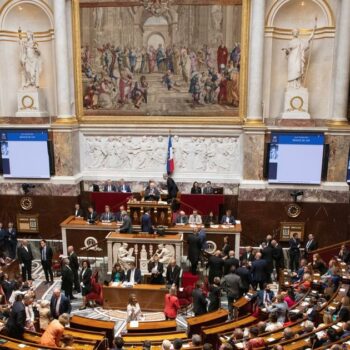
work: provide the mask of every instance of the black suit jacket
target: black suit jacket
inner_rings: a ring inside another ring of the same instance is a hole
[[[252,262],[252,267],[251,269],[253,281],[258,282],[267,282],[268,276],[268,266],[266,261],[262,259],[260,259]]]
[[[167,180],[167,186],[168,194],[168,198],[176,198],[178,191],[179,191],[177,186],[174,180],[170,177],[168,177]]]
[[[272,246],[266,246],[266,247],[262,249],[262,259],[266,261],[268,266],[268,269],[270,273],[273,271],[273,250]]]
[[[25,323],[26,319],[25,306],[22,301],[16,301],[13,305],[8,319],[7,322],[6,327],[8,331],[8,335],[13,338],[21,339],[24,331]]]
[[[180,278],[181,268],[177,265],[175,265],[174,270],[173,272],[172,270],[172,266],[170,265],[167,266],[166,277],[166,284],[170,285],[174,284],[178,287],[180,283]]]
[[[245,291],[245,292],[249,290],[250,286],[252,283],[252,278],[251,273],[248,268],[247,268],[243,266],[237,268],[235,273],[239,276],[241,277],[242,287],[243,291]]]
[[[274,258],[276,268],[282,269],[285,267],[284,260],[283,250],[281,246],[279,245],[277,245],[277,246],[273,248],[273,260]]]
[[[80,279],[82,283],[83,281],[84,286],[90,286],[91,284],[92,271],[91,268],[87,268],[83,276],[83,269],[80,274]]]
[[[74,216],[77,217],[84,217],[84,213],[83,209],[79,208],[77,211],[75,208],[74,212]]]
[[[152,273],[152,270],[155,266],[155,262],[150,261],[148,264],[148,270],[150,274],[151,272],[151,283],[158,284],[164,283],[163,282],[163,275],[164,268],[163,264],[158,261],[157,265],[157,269],[158,273]]]
[[[296,255],[300,254],[300,240],[297,238],[295,241],[293,238],[289,240],[289,250],[290,254]]]
[[[98,220],[98,216],[96,211],[91,212],[93,213],[88,212],[87,215],[87,220],[93,222]]]
[[[192,187],[191,190],[191,194],[201,194],[202,192],[202,191],[201,187]]]
[[[305,248],[305,253],[309,253],[313,251],[318,249],[318,243],[314,240],[313,239],[309,245],[308,246],[309,240],[307,243],[306,241]]]
[[[140,269],[136,268],[135,271],[134,278],[134,282],[138,284],[140,284],[142,281],[142,277]],[[130,268],[127,272],[126,277],[126,281],[129,282],[130,282],[131,271]]]
[[[206,313],[207,311],[207,301],[205,296],[202,290],[198,288],[197,288],[192,291],[193,304],[193,309],[195,316],[201,315]]]
[[[111,189],[112,190],[108,191],[108,185],[105,185],[104,188],[104,192],[116,192],[117,189],[115,185],[111,185]]]
[[[6,230],[6,236],[8,240],[15,242],[17,242],[17,232],[15,228],[12,228],[10,233],[9,229]]]
[[[70,301],[65,295],[61,294],[60,302],[59,307],[59,312],[57,315],[55,306],[56,302],[56,298],[54,295],[51,297],[50,306],[50,311],[53,318],[57,319],[60,315],[64,313],[68,313],[68,315],[71,311],[71,305]]]
[[[214,278],[215,277],[219,277],[221,278],[223,274],[224,260],[220,257],[213,255],[212,257],[211,255],[208,261],[209,273],[209,282],[212,283]]]
[[[69,255],[68,260],[69,258],[69,264],[70,268],[74,271],[78,271],[79,269],[79,264],[77,255],[74,251]]]
[[[143,214],[141,220],[141,232],[145,232],[152,233],[154,232],[152,225],[152,220],[150,215],[148,214]]]
[[[194,263],[198,262],[202,246],[201,241],[198,235],[191,234],[187,236],[188,250],[188,258],[192,264],[194,261]]]
[[[51,247],[47,246],[46,247],[46,259],[50,265],[52,263],[53,255],[53,251]],[[42,261],[42,253],[43,249],[44,248],[40,247],[40,257]]]
[[[235,265],[236,269],[239,267],[239,260],[234,257],[232,257],[227,259],[224,262],[224,275],[228,274],[230,272],[230,268]]]
[[[61,275],[62,282],[61,289],[65,291],[68,291],[72,289],[73,288],[74,276],[73,271],[69,268],[66,266],[64,266],[62,270],[62,277]]]
[[[27,246],[28,252],[21,244],[20,248],[19,246],[17,252],[18,259],[20,264],[25,263],[31,263],[32,259],[33,261],[33,256],[31,248],[29,244]]]

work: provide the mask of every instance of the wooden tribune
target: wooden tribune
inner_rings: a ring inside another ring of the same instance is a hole
[[[127,324],[127,332],[130,333],[146,333],[144,334],[155,332],[155,331],[160,332],[165,332],[176,331],[177,325],[176,321],[174,320],[166,320],[168,321],[163,321],[143,322],[139,322],[137,327],[131,327],[130,323]]]
[[[136,294],[136,296],[142,310],[153,311],[164,311],[164,303],[165,295],[168,291],[164,285],[139,284],[132,287],[114,286],[103,286],[103,307],[106,309],[117,309],[126,310],[130,294],[132,293]]]

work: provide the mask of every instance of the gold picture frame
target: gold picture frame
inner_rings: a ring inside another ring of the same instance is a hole
[[[80,6],[80,0],[72,0],[72,14],[74,66],[76,113],[78,122],[83,123],[89,123],[102,124],[106,123],[119,124],[174,124],[221,125],[243,125],[246,114],[247,97],[248,59],[249,32],[250,12],[250,4],[251,0],[196,0],[192,1],[186,0],[174,0],[175,4],[194,5],[242,5],[241,48],[240,74],[239,83],[239,100],[238,115],[212,115],[208,116],[178,115],[158,115],[154,116],[134,115],[93,115],[84,113],[83,102],[83,89],[81,55]],[[128,3],[133,6],[142,6],[142,1],[133,0],[128,2],[122,0],[116,0],[105,2],[95,2],[91,4],[107,7],[114,3],[119,3],[124,6]]]

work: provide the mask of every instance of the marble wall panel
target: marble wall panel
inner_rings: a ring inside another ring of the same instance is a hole
[[[247,133],[244,135],[243,148],[243,178],[247,180],[262,180],[263,178],[264,149],[265,137],[264,133]]]
[[[332,182],[344,182],[346,181],[348,161],[349,150],[350,140],[350,136],[334,135],[327,135],[326,141],[329,145],[330,149],[329,155],[328,172],[327,181]]]

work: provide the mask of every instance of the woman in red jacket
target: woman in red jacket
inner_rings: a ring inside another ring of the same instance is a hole
[[[176,319],[177,315],[177,311],[180,307],[179,301],[177,295],[176,297],[177,291],[175,286],[174,286],[170,288],[169,293],[165,295],[165,304],[164,313],[167,320]]]

